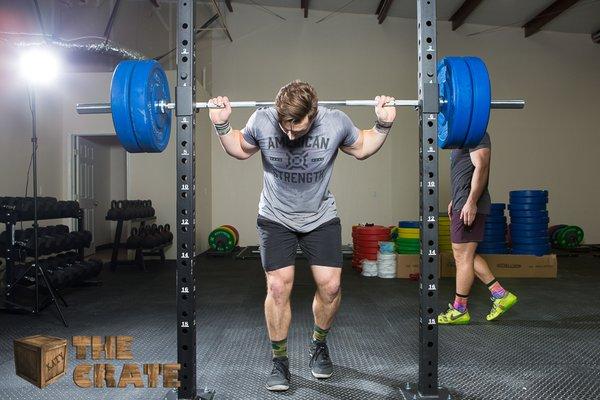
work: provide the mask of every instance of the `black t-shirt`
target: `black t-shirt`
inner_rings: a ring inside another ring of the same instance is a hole
[[[471,190],[471,182],[475,168],[470,157],[470,152],[484,148],[491,148],[491,142],[489,134],[487,132],[480,143],[475,148],[455,149],[451,151],[451,174],[452,208],[454,212],[460,212],[464,206]],[[483,214],[489,214],[491,206],[491,200],[488,189],[487,182],[486,187],[477,202],[478,213]]]

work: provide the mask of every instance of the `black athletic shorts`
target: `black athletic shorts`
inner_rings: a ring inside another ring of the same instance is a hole
[[[257,219],[257,228],[259,236],[261,257],[263,268],[267,271],[272,271],[295,264],[297,246],[299,245],[303,253],[308,259],[310,265],[315,265],[335,267],[342,267],[343,261],[341,246],[341,226],[339,218],[335,218],[319,226],[312,231],[305,233],[293,231],[278,223],[267,219],[259,215]]]

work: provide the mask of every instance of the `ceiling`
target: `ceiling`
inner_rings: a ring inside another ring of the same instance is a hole
[[[550,5],[555,0],[483,0],[467,19],[467,23],[501,26],[514,26],[519,27]],[[581,0],[541,29],[546,30],[576,33],[590,33],[600,30],[600,0]],[[311,10],[335,11],[347,4],[340,12],[365,14],[373,14],[375,22],[376,20],[375,12],[380,0],[309,0],[309,16]],[[395,0],[388,12],[388,16],[407,18],[416,18],[416,0]],[[464,0],[437,0],[438,20],[448,20],[457,9],[463,4]],[[259,4],[265,6],[287,7],[298,8],[300,14],[300,0],[232,0],[235,13],[235,3]]]

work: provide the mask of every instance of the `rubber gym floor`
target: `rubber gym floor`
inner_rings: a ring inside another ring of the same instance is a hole
[[[344,268],[342,306],[328,341],[336,368],[333,377],[325,382],[311,378],[308,368],[307,344],[312,327],[311,304],[314,287],[306,262],[299,259],[292,302],[293,318],[289,339],[292,385],[288,393],[270,394],[264,388],[265,376],[270,370],[269,345],[263,320],[264,280],[259,261],[200,257],[197,281],[198,298],[197,337],[197,386],[216,390],[216,399],[400,399],[397,388],[405,382],[418,379],[418,291],[416,282],[398,279],[361,278],[347,264]],[[519,296],[519,304],[499,321],[490,324],[484,320],[490,305],[487,291],[481,284],[475,285],[470,302],[473,321],[470,326],[440,327],[439,381],[459,399],[600,399],[600,318],[599,299],[600,259],[588,255],[574,258],[559,258],[559,279],[503,279],[502,283]],[[167,390],[163,388],[81,389],[72,384],[73,368],[82,360],[75,360],[74,348],[70,344],[67,375],[42,391],[14,374],[12,339],[38,334],[69,338],[73,335],[130,335],[134,337],[133,350],[135,364],[176,362],[174,263],[149,263],[145,273],[133,267],[122,267],[113,273],[105,267],[100,277],[104,285],[64,293],[70,307],[62,309],[71,327],[65,329],[52,306],[38,316],[0,314],[0,375],[8,378],[0,381],[0,399],[162,399]],[[442,279],[441,284],[440,307],[452,297],[453,279]],[[118,377],[123,361],[112,360]]]

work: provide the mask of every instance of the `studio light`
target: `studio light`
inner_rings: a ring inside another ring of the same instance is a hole
[[[53,82],[56,78],[59,72],[60,64],[58,57],[48,48],[44,47],[38,47],[36,48],[28,49],[20,57],[19,69],[21,77],[29,83],[35,85],[47,85]]]

